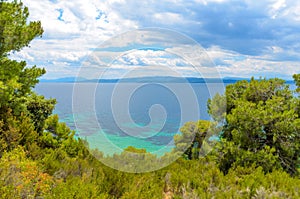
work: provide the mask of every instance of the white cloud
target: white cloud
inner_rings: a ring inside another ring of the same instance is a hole
[[[207,5],[209,3],[222,3],[228,1],[226,0],[195,0],[196,3],[201,3],[205,5]]]
[[[182,23],[183,20],[181,15],[177,13],[165,12],[163,13],[158,13],[154,14],[154,19],[157,20],[161,21],[163,23],[169,24]]]
[[[24,5],[28,6],[30,14],[29,20],[41,20],[44,31],[43,39],[36,39],[31,44],[31,48],[26,48],[20,52],[13,54],[12,57],[16,59],[23,59],[27,60],[29,65],[36,64],[47,69],[48,73],[45,77],[56,77],[57,73],[51,73],[58,70],[52,68],[64,67],[64,62],[76,65],[79,65],[78,61],[82,60],[87,55],[95,48],[103,42],[113,36],[128,30],[137,28],[136,22],[124,19],[115,12],[110,9],[109,4],[114,2],[108,1],[102,2],[93,0],[85,1],[78,0],[70,1],[57,1],[57,3],[53,3],[49,0],[45,1],[41,1],[23,0]],[[67,72],[63,74],[69,77],[70,73],[74,74],[72,66],[69,66],[70,71],[64,70],[61,72]],[[100,11],[105,17],[97,19]],[[61,11],[61,20],[58,19]]]
[[[272,18],[275,19],[278,15],[282,9],[283,9],[287,6],[286,4],[286,0],[274,0],[276,1],[272,2],[271,6],[269,7],[271,7],[270,12]]]
[[[248,77],[253,76],[258,77],[262,76],[263,77],[267,76],[272,77],[279,77],[287,79],[291,79],[293,74],[300,73],[300,66],[298,61],[277,61],[279,60],[273,61],[274,55],[270,54],[266,54],[262,56],[246,56],[242,54],[235,52],[222,49],[218,46],[214,46],[206,50],[208,54],[216,63],[219,72],[224,76]],[[283,52],[281,48],[276,46],[272,46],[268,52],[279,53]]]
[[[216,65],[218,70],[227,76],[275,75],[289,78],[294,73],[300,73],[300,39],[299,34],[300,28],[300,2],[291,0],[273,0],[255,1],[249,0],[239,1],[217,0],[204,0],[184,1],[180,0],[156,1],[149,2],[145,1],[123,0],[91,0],[83,1],[79,0],[69,1],[59,0],[54,2],[49,0],[41,1],[23,0],[24,4],[29,7],[30,15],[30,20],[41,20],[45,31],[43,38],[34,40],[31,44],[31,48],[27,48],[12,55],[13,58],[27,61],[29,65],[37,65],[41,67],[45,67],[48,72],[45,78],[52,78],[76,75],[78,69],[87,56],[100,46],[102,48],[101,55],[112,61],[118,53],[104,47],[118,47],[124,52],[131,49],[132,41],[153,47],[157,44],[162,44],[158,47],[167,47],[167,53],[181,54],[185,48],[183,39],[175,35],[167,37],[164,31],[155,33],[140,29],[139,34],[127,34],[128,38],[116,37],[112,43],[105,41],[124,32],[138,28],[155,27],[170,28],[189,35],[201,44],[205,43],[207,54],[202,53],[203,57],[199,56],[200,51],[194,52],[187,52],[191,58],[195,54],[199,62],[209,55]],[[130,64],[137,65],[141,64],[149,66],[161,65],[178,66],[178,71],[183,71],[187,74],[192,75],[192,68],[184,67],[183,57],[168,56],[159,51],[149,51],[143,50],[126,54],[116,62],[114,74],[119,73],[115,70],[125,70],[124,66]],[[94,60],[95,66],[105,67],[107,60]],[[216,72],[213,68],[205,68],[211,75]],[[204,68],[208,63],[201,63]],[[92,53],[97,56],[97,52]]]

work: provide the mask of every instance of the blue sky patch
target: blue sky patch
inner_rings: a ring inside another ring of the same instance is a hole
[[[64,11],[61,7],[60,9],[57,9],[55,10],[59,12],[59,16],[56,18],[60,21],[64,21],[63,17],[62,19]]]

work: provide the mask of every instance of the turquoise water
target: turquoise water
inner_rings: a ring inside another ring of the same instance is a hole
[[[100,85],[93,83],[80,83],[75,91],[72,83],[41,83],[36,87],[36,91],[48,98],[57,98],[57,105],[54,113],[58,114],[61,121],[66,123],[70,128],[76,131],[76,136],[87,140],[91,148],[96,148],[108,155],[115,153],[120,153],[129,146],[133,146],[137,148],[143,148],[154,154],[159,155],[169,151],[174,147],[173,136],[180,132],[180,128],[186,121],[195,121],[199,119],[210,120],[207,110],[207,100],[217,93],[224,93],[224,85],[217,83],[192,83],[187,88],[185,84],[176,83],[167,85],[153,84],[146,85],[137,83],[124,83],[116,89],[117,84],[107,83]]]
[[[166,152],[170,152],[173,147],[173,142],[168,145],[163,146],[159,145],[152,144],[151,142],[130,136],[120,136],[106,133],[102,131],[87,137],[87,141],[89,142],[91,148],[95,148],[102,149],[102,150],[105,154],[110,155],[116,153],[120,153],[126,148],[129,146],[133,146],[137,148],[144,148],[149,152],[153,154],[155,154],[159,156],[165,153]]]

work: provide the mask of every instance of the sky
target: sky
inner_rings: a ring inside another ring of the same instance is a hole
[[[30,14],[29,21],[41,20],[44,31],[43,37],[32,41],[29,48],[25,48],[21,51],[13,53],[11,57],[18,60],[26,60],[29,66],[35,65],[47,69],[47,74],[42,77],[46,79],[77,76],[90,78],[101,75],[106,78],[110,78],[130,76],[171,75],[205,77],[259,77],[292,79],[292,75],[300,72],[300,1],[290,0],[263,0],[259,1],[247,0],[169,0],[159,1],[151,0],[147,1],[125,0],[45,0],[41,1],[33,0],[23,0],[24,5],[28,6]],[[197,60],[192,61],[184,56],[188,53],[193,53]]]

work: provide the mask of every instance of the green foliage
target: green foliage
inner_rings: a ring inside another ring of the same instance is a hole
[[[192,160],[188,161],[183,159],[180,159],[160,172],[160,176],[166,176],[161,179],[165,182],[164,193],[168,192],[168,194],[164,194],[164,196],[168,195],[171,198],[259,198],[263,195],[267,198],[298,198],[300,195],[298,183],[300,182],[300,179],[296,178],[291,178],[287,173],[280,171],[274,171],[266,175],[261,167],[237,167],[234,169],[230,169],[227,175],[224,175],[213,162],[208,159]]]
[[[297,87],[297,90],[296,91],[300,93],[300,74],[294,74],[293,76],[295,83]]]
[[[258,166],[262,166],[265,172],[281,167],[290,174],[296,174],[299,166],[300,144],[300,119],[297,111],[299,104],[299,100],[295,97],[283,80],[277,79],[272,79],[268,80],[264,79],[257,80],[251,79],[251,82],[243,81],[227,86],[225,96],[227,101],[226,120],[225,126],[223,130],[219,156],[220,169],[226,173],[231,167],[244,166],[250,166],[255,163]]]
[[[29,15],[28,8],[23,6],[23,3],[16,0],[12,2],[6,2],[2,0],[0,3],[0,43],[1,41],[0,50],[0,57],[6,56],[9,52],[14,51],[19,51],[24,47],[28,46],[31,40],[38,36],[41,36],[43,32],[40,21],[27,23],[27,19]]]
[[[42,134],[46,137],[49,137],[49,135],[51,139],[55,140],[57,144],[61,143],[66,140],[70,137],[73,138],[74,134],[74,132],[70,130],[70,128],[64,123],[59,122],[59,120],[58,115],[51,115],[50,118],[49,116],[45,122],[45,126],[44,124],[45,132]],[[56,145],[53,145],[49,144],[48,147],[53,146],[51,147],[56,147]],[[45,140],[46,142],[48,141],[46,140]],[[52,140],[51,141],[52,143]]]
[[[55,99],[48,100],[43,97],[44,96],[39,96],[35,94],[33,94],[29,96],[26,102],[26,106],[30,116],[32,120],[35,125],[35,130],[40,133],[43,133],[44,128],[46,119],[51,115],[55,105],[56,101]]]
[[[89,198],[98,199],[102,199],[106,198],[109,199],[108,194],[102,193],[98,193],[97,186],[97,184],[87,182],[86,179],[79,177],[70,177],[70,178],[65,181],[67,182],[61,182],[57,184],[57,185],[50,194],[45,195],[44,198],[49,199],[55,198],[72,199],[76,198],[81,199]]]
[[[300,195],[299,185],[300,179],[290,177],[287,173],[280,171],[273,171],[266,175],[261,167],[238,167],[229,170],[228,174],[224,175],[213,162],[208,159],[190,160],[179,159],[167,167],[154,172],[140,174],[126,173],[109,168],[102,165],[93,159],[79,160],[64,158],[57,162],[57,165],[61,161],[59,168],[54,174],[48,174],[42,171],[37,163],[27,158],[22,148],[18,148],[11,152],[4,154],[0,161],[0,175],[1,181],[0,194],[1,198],[34,198],[38,197],[45,198],[135,198],[223,198],[252,198],[265,196],[265,198],[298,198]],[[58,159],[56,157],[48,159],[53,161]]]
[[[38,82],[38,77],[45,73],[45,70],[34,67],[30,68],[25,68],[27,63],[23,62],[12,61],[5,57],[0,57],[0,96],[1,94],[0,103],[0,113],[6,112],[9,108],[13,111],[14,115],[19,115],[26,110],[25,104],[29,95],[32,94],[31,88]]]
[[[124,171],[132,173],[139,173],[147,171],[152,171],[154,167],[159,167],[164,164],[163,160],[155,155],[149,153],[144,149],[138,149],[131,146],[130,146],[124,150],[121,154],[115,154],[111,156],[105,157],[103,157],[99,160],[105,164],[110,166],[117,170]]]
[[[132,146],[129,146],[125,149],[123,150],[126,152],[138,153],[141,154],[146,153],[146,149],[139,149]]]
[[[212,99],[208,99],[208,103],[207,104],[208,108],[208,112],[215,122],[216,121],[218,124],[219,125],[223,126],[226,118],[226,108],[227,106],[226,97],[224,94],[223,96],[218,93]]]
[[[17,1],[9,2],[1,1],[0,4],[0,56],[0,125],[1,123],[0,131],[2,132],[0,136],[2,150],[12,150],[17,144],[29,145],[35,141],[37,136],[35,131],[41,131],[45,118],[42,117],[42,111],[44,116],[51,114],[54,107],[53,105],[53,101],[47,101],[42,96],[38,96],[33,93],[31,89],[38,83],[38,77],[45,73],[45,69],[41,69],[34,67],[26,67],[26,61],[19,62],[11,60],[7,57],[9,52],[20,50],[23,47],[28,46],[29,42],[34,38],[41,35],[43,31],[40,22],[33,22],[27,23],[28,9],[21,3]]]
[[[52,186],[53,188],[54,182],[53,177],[48,174],[41,171],[36,162],[31,160],[27,158],[25,152],[22,147],[18,147],[12,151],[3,155],[0,161],[0,177],[1,181],[0,192],[0,198],[36,198],[43,195],[50,193]]]
[[[197,122],[188,122],[180,129],[181,133],[174,136],[175,148],[175,152],[180,151],[180,152],[184,152],[184,156],[188,159],[198,159],[200,155],[200,151],[203,143],[205,139],[212,124],[210,121],[200,120]]]
[[[10,111],[5,114],[1,114],[3,115],[1,116],[5,118],[5,120],[0,120],[0,154],[5,151],[13,150],[15,148],[19,145],[26,146],[24,147],[28,149],[34,147],[36,143],[34,142],[36,141],[38,136],[37,134],[34,130],[34,126],[31,122],[30,118],[22,114],[22,115],[17,118],[17,117],[12,115],[11,111]]]
[[[46,70],[37,68],[34,66],[30,68],[26,66],[26,61],[18,62],[7,58],[10,52],[18,51],[24,47],[29,45],[30,41],[34,38],[40,36],[43,32],[40,22],[33,22],[27,23],[27,19],[29,15],[28,8],[23,6],[22,2],[15,1],[11,2],[1,1],[0,4],[0,72],[0,114],[5,113],[10,109],[12,110],[14,115],[19,115],[27,109],[24,105],[26,101],[26,97],[31,94],[31,89],[38,82],[37,78],[44,74]]]

